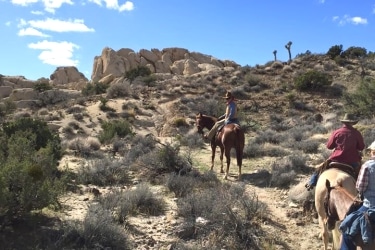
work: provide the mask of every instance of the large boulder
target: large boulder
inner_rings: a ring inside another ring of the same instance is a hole
[[[88,79],[82,73],[78,71],[76,67],[72,66],[68,66],[70,67],[57,67],[55,71],[51,74],[50,78],[53,85],[65,85],[69,83],[76,82],[84,81],[88,81]]]

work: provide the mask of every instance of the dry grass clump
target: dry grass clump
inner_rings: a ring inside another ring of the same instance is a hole
[[[68,145],[68,149],[75,151],[75,153],[83,157],[87,157],[91,155],[94,152],[92,151],[96,151],[100,150],[101,145],[98,139],[94,137],[77,137],[69,142]]]
[[[110,210],[106,209],[100,204],[93,204],[89,206],[88,211],[83,221],[84,222],[76,221],[71,221],[63,225],[60,231],[61,235],[48,249],[111,249],[128,250],[133,249],[133,246],[123,227],[113,222],[113,217]]]
[[[100,159],[92,159],[88,160],[78,169],[77,174],[78,183],[85,184],[91,184],[99,186],[117,185],[130,183],[129,168],[128,166],[124,165],[122,161],[108,158],[104,158]]]
[[[211,188],[201,189],[197,192],[193,192],[177,201],[177,212],[179,216],[183,217],[185,222],[181,225],[177,233],[186,240],[193,238],[195,239],[197,249],[203,248],[212,249],[261,249],[261,244],[257,239],[259,234],[263,234],[258,222],[266,214],[265,207],[261,202],[259,202],[256,196],[245,192],[245,186],[242,184],[223,184],[217,183],[217,187]]]

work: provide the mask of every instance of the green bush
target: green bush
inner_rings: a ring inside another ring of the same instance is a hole
[[[12,121],[4,123],[2,129],[6,137],[9,138],[18,131],[31,131],[36,137],[34,146],[35,150],[39,150],[41,148],[47,147],[48,144],[52,148],[52,152],[55,160],[59,160],[62,156],[61,141],[58,134],[54,133],[50,131],[46,122],[42,120],[29,117],[22,117]]]
[[[52,89],[52,87],[49,83],[45,82],[37,82],[33,87],[33,89],[39,92],[42,92]]]
[[[360,116],[371,118],[373,115],[375,107],[375,101],[374,103],[375,95],[375,80],[365,80],[360,83],[357,88],[353,93],[345,93],[343,97],[345,105],[345,108],[348,112],[356,114]]]
[[[104,93],[106,93],[106,91],[109,86],[110,85],[99,82],[95,82],[93,83],[88,83],[82,90],[82,94],[85,96],[96,95]]]
[[[336,45],[332,46],[328,51],[327,54],[331,59],[335,59],[338,55],[339,57],[343,51],[343,45]]]
[[[57,162],[61,154],[58,143],[45,127],[35,131],[36,127],[32,127],[37,123],[31,123],[29,129],[22,129],[23,126],[16,127],[22,123],[15,122],[12,126],[8,124],[3,129],[0,141],[4,144],[0,147],[2,152],[0,166],[0,216],[13,216],[25,214],[37,209],[43,208],[51,204],[58,205],[58,196],[65,191],[65,182],[60,176],[57,166]],[[50,140],[45,137],[41,138],[40,131],[44,131],[44,135],[49,134],[51,135]]]
[[[100,132],[98,137],[100,142],[103,143],[107,143],[111,141],[115,136],[122,137],[129,136],[127,135],[133,136],[134,134],[133,130],[129,122],[125,120],[119,119],[120,120],[107,121],[103,122],[101,126],[102,127],[102,131]]]
[[[151,71],[148,67],[144,66],[137,66],[139,67],[130,70],[125,73],[125,77],[131,82],[133,82],[135,79],[136,78],[140,76],[147,76],[151,75]]]
[[[321,72],[313,70],[311,70],[301,74],[294,79],[294,85],[297,90],[304,91],[323,91],[325,86],[326,86],[330,85],[332,81],[329,76],[328,74]]]

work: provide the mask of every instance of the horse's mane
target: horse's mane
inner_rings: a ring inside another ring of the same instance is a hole
[[[211,116],[203,114],[204,113],[199,112],[196,116],[197,117],[201,117],[209,119],[216,121],[218,119],[214,116]]]

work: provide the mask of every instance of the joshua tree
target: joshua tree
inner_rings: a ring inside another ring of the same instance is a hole
[[[289,61],[288,62],[292,61],[291,60],[291,51],[290,50],[292,43],[290,40],[285,46],[285,47],[288,51],[289,57]]]
[[[274,61],[278,60],[277,59],[277,55],[276,57],[277,51],[278,50],[274,50],[273,52],[274,56]]]

